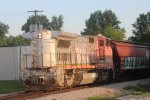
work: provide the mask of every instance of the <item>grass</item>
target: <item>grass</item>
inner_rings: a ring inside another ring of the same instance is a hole
[[[86,100],[117,100],[115,98],[105,97],[96,96],[94,97],[90,97]]]
[[[130,90],[132,95],[141,95],[148,94],[149,96],[150,92],[150,84],[145,84],[143,85],[139,84],[135,86],[128,86],[123,89],[128,90]],[[96,96],[94,97],[90,97],[86,100],[116,100],[118,99],[114,99],[117,98],[117,96],[115,97],[106,97],[100,96]]]
[[[17,80],[7,80],[5,81],[0,81],[0,94],[12,93],[13,92],[22,91],[23,89],[21,82]]]
[[[150,84],[146,84],[144,85],[138,84],[140,85],[132,86],[128,86],[123,89],[130,90],[133,92],[133,95],[142,95],[146,93],[150,93]]]

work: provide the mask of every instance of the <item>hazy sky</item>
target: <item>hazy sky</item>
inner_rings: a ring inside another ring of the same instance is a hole
[[[31,13],[26,12],[29,10],[35,10],[35,9],[39,10],[43,10],[45,12],[39,13],[46,15],[50,20],[53,15],[59,16],[58,15],[62,14],[64,18],[64,25],[62,30],[66,31],[67,32],[80,33],[85,27],[85,20],[89,18],[90,14],[97,10],[101,10],[103,11],[107,9],[109,9],[113,11],[121,22],[120,26],[125,28],[126,30],[126,35],[127,37],[132,35],[132,31],[131,30],[133,29],[132,25],[136,20],[136,19],[141,13],[145,13],[149,11],[150,11],[150,0],[1,0],[0,3],[1,4],[0,9],[0,21],[4,23],[9,25],[10,29],[9,28],[9,32],[11,35],[15,35],[22,34],[21,27],[26,21],[28,17],[33,13]]]

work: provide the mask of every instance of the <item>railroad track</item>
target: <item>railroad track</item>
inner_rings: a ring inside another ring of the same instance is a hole
[[[60,89],[52,91],[42,92],[44,91],[32,92],[26,92],[28,93],[24,92],[20,92],[7,95],[3,96],[0,97],[0,100],[24,100],[34,98],[43,96],[53,94],[66,92],[70,91],[77,90],[85,88],[89,88],[89,86],[77,86],[79,87],[70,88]]]
[[[1,95],[0,100],[24,100],[29,98],[30,97],[36,95],[34,94],[38,94],[38,92],[32,92],[28,93],[22,92],[17,92],[19,93],[8,94],[10,95],[2,96]]]
[[[53,91],[49,91],[43,92],[44,91],[32,92],[26,92],[28,93],[24,92],[20,92],[7,95],[3,96],[0,96],[0,100],[23,100],[39,97],[49,95],[51,94],[62,93],[71,91],[76,90],[87,88],[98,87],[96,86],[101,86],[114,83],[118,83],[125,82],[125,81],[119,81],[117,82],[113,82],[109,83],[111,82],[107,83],[108,82],[104,83],[106,82],[102,83],[100,83],[96,84],[98,83],[94,84],[85,85],[77,86],[72,88],[68,88],[58,89]],[[126,80],[126,81],[130,81],[131,80]],[[137,80],[136,78],[135,80]]]

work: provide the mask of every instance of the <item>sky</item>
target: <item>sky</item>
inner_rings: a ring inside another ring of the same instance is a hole
[[[133,35],[132,32],[133,29],[132,24],[135,23],[137,17],[138,19],[139,14],[146,13],[150,10],[150,0],[1,0],[0,3],[1,4],[0,9],[0,21],[8,25],[9,25],[9,34],[14,36],[20,34],[24,33],[21,29],[22,25],[26,22],[27,18],[33,14],[34,13],[28,13],[28,11],[33,10],[43,10],[43,12],[39,13],[47,16],[50,21],[53,15],[58,16],[62,14],[64,18],[64,22],[62,30],[66,32],[70,32],[80,34],[80,33],[85,27],[85,21],[89,18],[91,13],[93,13],[98,10],[105,11],[106,9],[108,10],[112,10],[116,15],[121,23],[120,26],[121,27],[125,28],[126,32],[125,34],[127,38],[128,37]]]

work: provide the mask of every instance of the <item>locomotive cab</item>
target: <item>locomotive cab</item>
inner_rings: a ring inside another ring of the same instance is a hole
[[[109,67],[112,68],[113,66],[112,51],[112,49],[110,45],[111,42],[109,41],[111,40],[101,35],[99,37],[98,35],[97,42],[97,55],[98,59],[97,57],[98,62],[96,63],[98,63],[98,67],[100,67],[104,68],[104,69]]]

